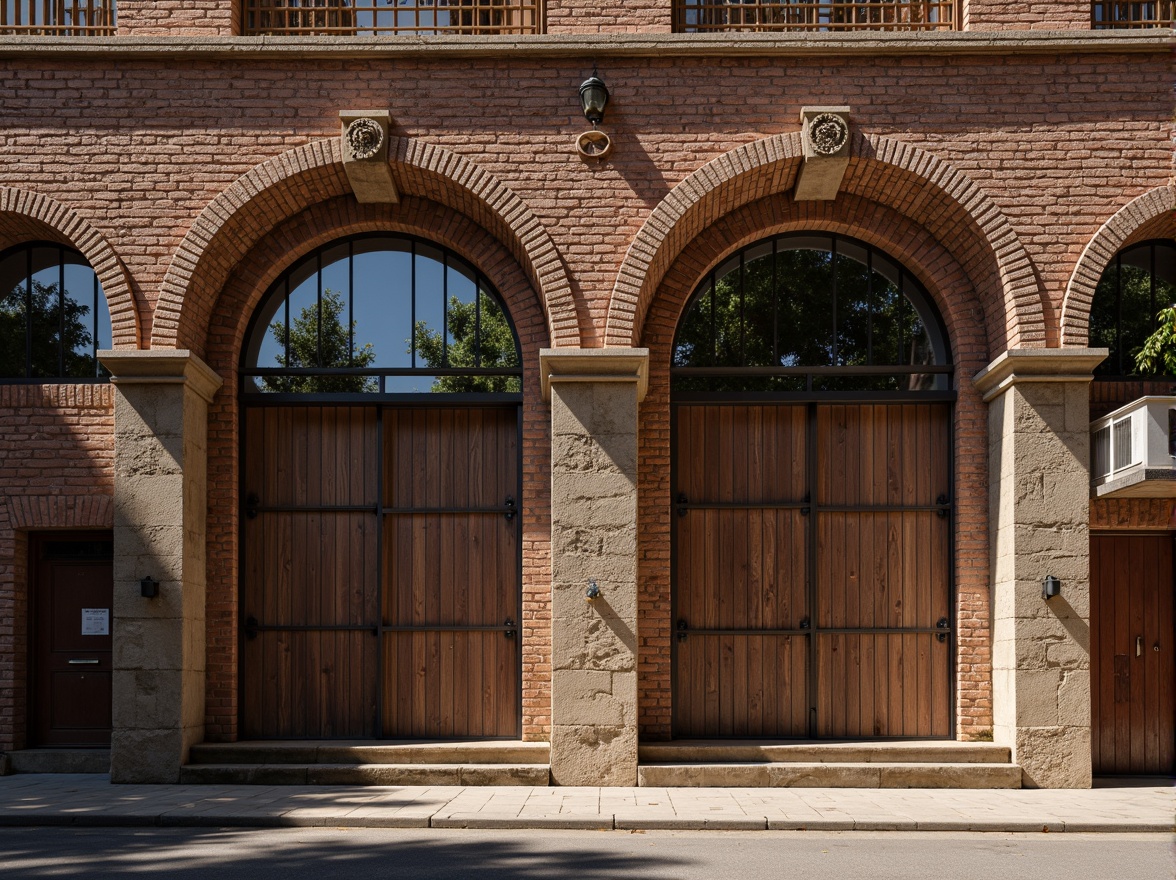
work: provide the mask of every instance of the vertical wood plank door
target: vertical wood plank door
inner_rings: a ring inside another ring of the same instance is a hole
[[[244,634],[241,706],[245,738],[347,738],[376,736],[378,589],[377,541],[378,465],[377,409],[370,407],[301,406],[251,408],[246,411],[244,481],[242,614]]]
[[[1176,656],[1174,652],[1174,604],[1173,533],[1146,534],[1091,533],[1090,573],[1092,764],[1094,774],[1165,775],[1176,772]]]
[[[680,737],[816,737],[823,738],[950,737],[952,713],[951,404],[720,403],[677,404],[674,422],[674,735]]]
[[[518,408],[489,407],[388,409],[384,415],[382,656],[384,666],[380,721],[385,737],[516,737],[520,735],[521,699],[519,632],[520,610],[519,481]]]
[[[518,406],[417,407],[304,405],[251,407],[246,410],[243,479],[243,560],[241,606],[243,641],[242,704],[243,736],[250,738],[422,738],[517,737],[520,733],[521,682],[520,677],[519,438]]]
[[[30,745],[48,747],[109,747],[111,735],[112,657],[113,540],[110,532],[32,535],[29,546],[31,571]]]

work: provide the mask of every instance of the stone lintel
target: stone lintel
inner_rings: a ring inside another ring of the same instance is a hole
[[[545,400],[551,401],[551,383],[556,382],[597,383],[620,382],[637,382],[637,402],[644,399],[648,385],[649,348],[559,348],[540,350],[540,364],[542,389]]]
[[[1049,349],[1011,349],[1002,353],[973,378],[974,386],[982,393],[984,402],[990,402],[1013,385],[1024,382],[1092,382],[1094,368],[1107,357],[1109,350],[1102,348],[1053,348]]]
[[[224,381],[205,362],[188,350],[103,350],[98,352],[99,361],[112,375],[111,383],[117,385],[142,384],[184,384],[209,403]]]

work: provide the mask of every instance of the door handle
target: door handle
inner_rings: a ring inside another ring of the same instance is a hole
[[[98,665],[101,661],[97,659],[71,659],[67,661],[69,665]]]
[[[1143,641],[1142,636],[1137,636],[1136,641],[1136,656],[1139,657],[1142,655],[1142,649]]]

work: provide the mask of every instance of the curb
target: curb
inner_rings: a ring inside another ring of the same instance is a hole
[[[409,828],[524,830],[597,830],[648,831],[667,830],[837,832],[857,831],[1029,833],[1175,833],[1176,825],[1172,821],[1156,822],[1129,820],[1118,821],[1002,820],[919,821],[901,818],[893,821],[837,819],[796,820],[749,817],[713,818],[640,818],[629,815],[501,817],[456,814],[432,816],[361,816],[350,818],[345,814],[302,816],[283,814],[203,814],[189,815],[168,812],[157,814],[88,814],[0,815],[0,827],[61,827],[94,828],[102,827],[281,828],[340,827],[405,829]]]

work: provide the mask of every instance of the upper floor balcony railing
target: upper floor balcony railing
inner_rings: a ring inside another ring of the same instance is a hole
[[[1176,0],[1149,0],[1149,2],[1099,2],[1095,1],[1092,5],[1092,28],[1100,29],[1173,27],[1176,16]]]
[[[956,0],[867,0],[839,2],[813,2],[809,0],[674,0],[674,29],[679,32],[692,33],[731,31],[825,31],[882,30],[897,31],[954,30],[958,19]]]
[[[243,33],[247,35],[335,35],[452,34],[475,35],[533,34],[541,32],[542,0],[244,0]]]
[[[116,0],[0,0],[0,34],[11,35],[76,36],[102,36],[115,34],[116,21]]]

